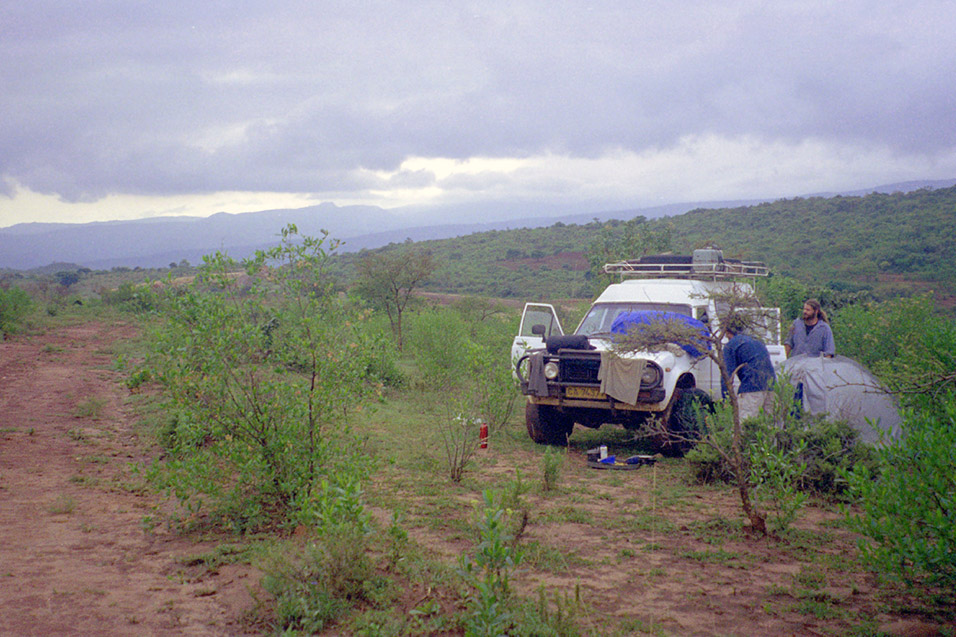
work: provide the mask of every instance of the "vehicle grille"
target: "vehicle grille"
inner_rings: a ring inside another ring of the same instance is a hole
[[[562,383],[576,383],[601,384],[598,376],[600,365],[600,358],[571,358],[561,357],[559,364],[559,377]]]

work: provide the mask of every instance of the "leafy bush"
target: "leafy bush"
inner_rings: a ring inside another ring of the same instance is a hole
[[[414,358],[424,385],[431,387],[443,387],[457,383],[461,380],[468,365],[469,345],[470,341],[468,325],[457,312],[444,308],[431,308],[418,313],[406,321],[407,325],[405,334],[406,352]]]
[[[465,411],[472,417],[482,419],[493,433],[511,417],[518,396],[506,354],[516,329],[509,320],[495,316],[479,318],[473,311],[463,314],[455,308],[432,308],[417,315],[411,320],[407,336],[408,350],[414,357],[424,386],[440,391],[445,395],[471,396]]]
[[[378,382],[385,386],[396,387],[401,387],[406,381],[404,374],[398,366],[398,354],[392,340],[379,333],[370,331],[358,333],[364,343],[360,351],[364,356],[362,363],[364,370],[364,376],[367,382]]]
[[[773,448],[775,452],[786,453],[798,448],[800,452],[792,455],[792,461],[797,465],[805,465],[804,470],[794,477],[795,482],[801,492],[837,499],[844,499],[847,485],[841,474],[856,465],[875,466],[875,452],[873,448],[859,442],[859,433],[845,422],[830,421],[804,414],[797,425],[781,430],[757,419],[748,420],[743,423],[743,445],[750,455],[759,450],[758,441],[761,436],[766,437],[768,431],[773,433]],[[720,482],[732,482],[733,476],[729,464],[709,445],[699,445],[687,453],[686,460],[695,479],[702,483]],[[712,430],[711,434],[720,442],[724,438],[729,446],[730,430]]]
[[[283,547],[281,551],[276,551],[264,567],[263,587],[274,597],[275,627],[280,630],[300,630],[312,634],[328,626],[347,608],[366,597],[366,585],[373,573],[372,563],[367,554],[367,539],[360,526],[343,523],[326,529],[301,548]]]
[[[457,308],[431,308],[410,318],[406,335],[406,354],[413,356],[419,372],[418,386],[430,402],[426,409],[432,414],[445,456],[446,465],[452,480],[458,482],[477,449],[479,424],[486,423],[492,436],[511,418],[518,397],[506,355],[514,332],[507,321],[471,310],[469,306],[464,314]]]
[[[891,389],[897,391],[904,402],[919,405],[923,408],[933,408],[932,395],[948,387],[956,387],[956,322],[939,315],[928,295],[875,304],[851,306],[841,309],[832,321],[839,352],[857,360],[874,371]]]
[[[100,298],[105,305],[118,307],[124,310],[132,312],[147,312],[157,308],[157,295],[147,284],[137,284],[132,281],[123,281],[116,290],[104,289],[100,291]]]
[[[794,444],[790,437],[780,435],[784,431],[775,431],[772,427],[758,426],[753,444],[749,450],[750,470],[750,479],[753,484],[756,496],[761,505],[768,513],[769,529],[774,532],[786,531],[795,520],[798,512],[805,502],[806,495],[798,490],[799,481],[806,471],[806,462],[797,460],[807,449],[806,439]]]
[[[363,318],[339,300],[323,275],[328,252],[323,239],[298,238],[292,226],[283,231],[283,244],[241,263],[246,278],[237,273],[237,264],[222,253],[206,258],[193,283],[182,289],[168,288],[163,296],[165,322],[155,331],[149,360],[153,377],[165,385],[174,422],[162,434],[170,452],[167,461],[155,465],[149,475],[192,514],[205,507],[239,532],[273,522],[291,524],[309,522],[318,486],[326,481],[337,487],[367,473],[367,462],[348,429],[348,412],[367,392],[368,344],[361,328]]]
[[[879,449],[879,473],[860,465],[847,474],[852,494],[860,498],[861,513],[849,511],[848,518],[852,528],[870,538],[860,543],[863,555],[873,567],[890,576],[912,583],[924,581],[942,587],[951,597],[956,586],[956,454],[956,394],[950,393],[941,400],[935,412],[909,411],[904,414],[904,437]]]
[[[553,447],[548,446],[545,451],[542,461],[543,471],[543,476],[542,487],[544,491],[552,491],[557,489],[562,467],[564,460],[564,454]]]
[[[22,324],[23,319],[34,309],[34,304],[30,295],[19,287],[14,286],[6,289],[0,288],[0,339],[6,334],[15,332]]]
[[[508,532],[507,513],[493,493],[486,490],[483,494],[484,502],[478,517],[479,540],[473,558],[465,554],[460,560],[460,573],[472,589],[469,599],[470,612],[467,621],[467,634],[490,637],[506,634],[513,621],[509,608],[512,601],[510,580],[523,555],[516,545],[515,537]]]

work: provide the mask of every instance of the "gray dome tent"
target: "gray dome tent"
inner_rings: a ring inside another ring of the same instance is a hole
[[[833,420],[845,420],[860,433],[860,440],[870,444],[879,443],[881,430],[888,439],[899,438],[901,420],[895,399],[875,377],[856,361],[844,356],[829,358],[818,356],[797,355],[783,362],[780,370],[789,376],[793,385],[803,384],[803,408],[812,415],[826,415]]]

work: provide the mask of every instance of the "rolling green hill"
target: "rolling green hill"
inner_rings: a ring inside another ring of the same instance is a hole
[[[956,187],[940,190],[921,190],[906,194],[873,194],[862,197],[845,197],[793,199],[743,208],[694,211],[673,219],[676,246],[684,249],[712,242],[722,247],[729,256],[747,256],[764,260],[778,273],[821,283],[837,282],[873,285],[902,279],[939,283],[951,292],[956,291],[956,191]]]
[[[765,261],[775,274],[794,278],[810,286],[827,286],[839,290],[872,289],[877,296],[892,296],[933,289],[942,305],[951,306],[956,298],[956,187],[900,193],[788,199],[754,206],[696,211],[660,220],[635,219],[630,225],[660,235],[669,233],[672,251],[684,253],[709,244],[723,248],[725,256]],[[485,232],[451,239],[422,242],[413,245],[431,250],[441,265],[425,288],[434,291],[520,298],[591,297],[595,291],[587,256],[594,245],[625,230],[629,225],[621,221],[595,222],[580,225],[559,223],[549,227]],[[345,269],[364,253],[341,256]],[[402,244],[391,244],[381,250],[399,249]]]

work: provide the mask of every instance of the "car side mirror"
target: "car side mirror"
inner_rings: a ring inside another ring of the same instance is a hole
[[[546,333],[546,328],[544,324],[540,324],[533,325],[531,330],[532,334],[537,336],[544,337]]]

